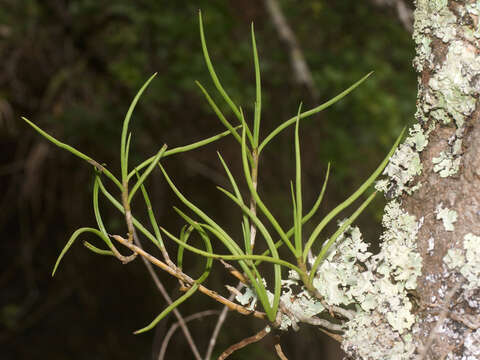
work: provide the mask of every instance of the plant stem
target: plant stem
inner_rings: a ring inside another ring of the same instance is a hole
[[[172,268],[157,258],[151,255],[122,237],[118,235],[113,235],[111,237],[137,254],[143,257],[156,266],[180,280],[191,285],[195,284],[195,280],[178,269]],[[229,307],[229,309],[244,315],[252,315],[257,318],[262,319],[266,319],[266,313],[254,310],[250,310],[227,299],[202,285],[199,285],[198,290],[199,291],[219,302]]]
[[[258,184],[258,166],[259,156],[258,149],[252,149],[252,160],[251,174],[253,186],[256,192]],[[250,249],[253,254],[254,243],[255,245],[256,231],[257,231],[256,226],[253,221],[251,222],[250,229]],[[256,215],[256,207],[257,205],[254,197],[251,195],[250,204],[250,209],[252,213]]]

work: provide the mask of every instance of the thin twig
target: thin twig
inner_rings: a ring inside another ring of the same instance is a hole
[[[166,334],[162,342],[161,348],[159,353],[158,360],[162,360],[164,359],[167,347],[171,338],[177,329],[181,326],[179,322],[175,322],[170,328]],[[199,312],[191,315],[184,318],[184,322],[187,323],[193,320],[200,319],[208,316],[215,315],[220,313],[220,311],[214,310],[207,310],[205,311]]]
[[[228,263],[222,259],[220,259],[220,261],[224,266],[226,270],[230,272],[230,274],[236,278],[242,283],[246,285],[249,283],[245,276],[232,265]]]
[[[178,323],[182,330],[189,346],[193,352],[194,356],[197,360],[202,360],[201,356],[190,332],[182,315],[176,307],[173,312],[178,321]],[[143,257],[142,259],[156,286],[168,305],[172,304],[172,300],[153,268],[150,262]],[[133,239],[135,243],[138,248],[142,249],[142,246],[135,229],[134,228],[133,235]]]
[[[112,235],[111,237],[139,255],[143,257],[156,266],[173,276],[191,285],[192,285],[196,282],[192,278],[181,271],[177,268],[172,268],[157,258],[151,255],[135,245],[130,243],[125,239],[118,235]],[[263,312],[250,310],[225,298],[214,291],[211,290],[202,285],[199,284],[198,291],[229,307],[230,310],[234,310],[244,315],[252,315],[260,319],[265,319],[267,315]]]
[[[317,289],[312,286],[311,285],[308,289],[320,302],[329,312],[332,317],[335,317],[333,313],[336,313],[346,319],[351,320],[355,317],[355,311],[345,309],[339,306],[327,304],[327,303],[323,297],[318,291]]]
[[[291,319],[293,330],[298,330],[297,322],[300,322],[312,325],[332,331],[339,332],[344,330],[341,324],[336,324],[324,319],[321,319],[315,316],[308,317],[299,312],[295,311],[291,308],[288,308],[281,300],[280,306],[281,311]],[[332,336],[331,332],[325,332],[330,336],[336,340],[342,339],[341,335],[333,334],[337,336]]]
[[[210,338],[209,343],[205,357],[205,360],[209,360],[211,358],[217,339],[221,329],[226,319],[229,308],[226,306],[224,306],[219,316],[213,332]],[[243,285],[240,281],[236,288],[238,291],[242,289]],[[228,299],[228,300],[233,301],[235,294],[232,293]]]
[[[280,338],[281,337],[277,336],[274,338],[276,339],[276,343],[275,343],[274,347],[278,356],[281,360],[288,360],[288,359],[284,353],[281,346],[280,342]]]
[[[246,346],[255,342],[257,342],[264,338],[270,331],[270,327],[268,326],[266,327],[256,334],[250,337],[246,338],[239,342],[231,346],[221,354],[218,358],[218,360],[224,360],[234,352]]]

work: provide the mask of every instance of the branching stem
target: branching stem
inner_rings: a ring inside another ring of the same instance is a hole
[[[137,254],[143,257],[156,266],[180,280],[192,286],[195,282],[192,278],[181,271],[177,268],[172,268],[165,263],[141,249],[127,240],[118,235],[113,235],[111,237]],[[197,290],[212,298],[218,302],[223,304],[232,310],[244,315],[252,315],[260,319],[266,319],[266,314],[263,312],[249,310],[244,307],[233,302],[225,298],[214,291],[211,290],[200,284]]]

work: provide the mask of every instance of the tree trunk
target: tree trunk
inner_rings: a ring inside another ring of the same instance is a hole
[[[420,187],[410,195],[402,195],[401,201],[404,209],[422,222],[417,235],[417,248],[422,258],[422,274],[418,281],[417,296],[419,306],[418,319],[414,335],[420,354],[427,359],[480,359],[480,244],[480,111],[479,103],[480,81],[480,30],[479,25],[480,3],[474,1],[418,0],[416,5],[414,33],[417,55],[413,63],[419,74],[419,86],[416,118],[424,133],[428,135],[428,144],[420,154],[422,173],[412,182]]]
[[[383,296],[381,305],[350,322],[342,346],[352,358],[373,359],[480,359],[480,108],[479,104],[480,82],[480,1],[416,0],[414,36],[417,55],[413,63],[419,75],[416,123],[409,131],[409,136],[392,157],[385,171],[388,179],[377,182],[377,188],[384,191],[389,201],[385,209],[381,251],[378,258],[382,266],[373,265],[374,272],[384,274],[377,283],[376,296]]]

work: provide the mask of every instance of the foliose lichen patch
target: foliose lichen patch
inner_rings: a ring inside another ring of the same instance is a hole
[[[437,220],[442,220],[445,231],[454,231],[454,225],[453,225],[457,220],[458,214],[457,216],[457,211],[446,208],[447,207],[444,208],[442,203],[441,203],[437,206],[436,211],[436,216]]]
[[[480,236],[469,233],[463,237],[463,245],[464,249],[456,249],[458,248],[449,249],[444,259],[444,263],[452,270],[457,270],[466,280],[462,287],[465,290],[476,290],[480,289]]]
[[[428,86],[423,88],[421,106],[417,112],[417,119],[422,120],[429,119],[442,125],[456,127],[455,137],[453,141],[449,141],[445,149],[432,159],[434,171],[442,177],[448,177],[456,174],[460,167],[462,151],[462,140],[464,135],[466,119],[474,112],[480,87],[477,75],[480,70],[480,56],[477,52],[474,43],[480,36],[479,26],[473,32],[470,26],[459,26],[456,15],[445,5],[446,1],[437,1],[417,1],[417,8],[415,14],[414,39],[416,43],[417,56],[414,60],[414,65],[418,72],[422,72],[425,68],[434,69],[428,81]],[[465,18],[472,16],[477,17],[480,13],[480,2],[473,2],[465,6],[459,7],[460,17]],[[445,53],[441,59],[436,58],[431,49],[433,39],[444,42]]]

